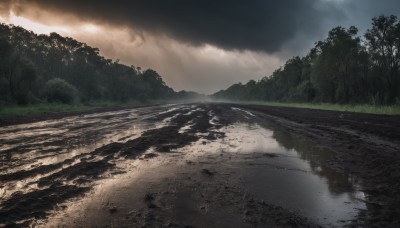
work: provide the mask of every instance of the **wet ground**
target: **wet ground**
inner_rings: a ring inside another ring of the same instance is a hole
[[[397,141],[382,135],[377,136],[370,133],[358,134],[358,143],[349,144],[344,138],[339,141],[345,149],[326,140],[330,133],[324,128],[325,135],[306,128],[328,127],[316,121],[309,125],[306,118],[301,122],[263,110],[259,107],[224,104],[187,104],[156,106],[77,115],[44,121],[0,127],[0,224],[12,226],[66,227],[321,227],[365,226],[386,224],[395,225],[397,212],[387,201],[398,202],[389,197],[398,190],[394,185],[393,192],[384,195],[376,189],[388,187],[383,185],[374,188],[373,183],[360,173],[361,169],[357,165],[360,161],[348,155],[347,150],[358,151],[350,147],[367,146],[361,140],[366,137],[371,146],[384,148],[386,155],[398,149]],[[355,127],[338,126],[328,128],[345,133],[331,133],[331,139],[355,134]],[[344,157],[349,160],[353,170],[343,161]]]

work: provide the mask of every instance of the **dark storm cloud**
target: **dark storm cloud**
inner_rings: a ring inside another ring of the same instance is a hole
[[[155,34],[163,34],[180,41],[193,45],[211,44],[229,50],[245,50],[262,51],[271,53],[280,51],[285,43],[295,38],[299,34],[306,34],[311,37],[320,33],[320,29],[323,25],[323,21],[332,17],[340,17],[340,13],[333,2],[317,0],[279,0],[274,1],[260,0],[232,0],[228,1],[218,0],[176,0],[172,1],[162,0],[125,0],[121,1],[99,0],[33,0],[19,0],[23,4],[37,4],[42,9],[54,10],[74,14],[85,19],[100,21],[116,25],[128,26]]]

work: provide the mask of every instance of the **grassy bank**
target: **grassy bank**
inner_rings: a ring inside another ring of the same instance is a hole
[[[120,106],[124,106],[128,107],[149,104],[159,104],[164,102],[158,101],[140,102],[133,101],[127,102],[122,103],[116,102],[98,102],[85,104],[81,103],[71,104],[49,103],[44,103],[22,106],[15,105],[3,106],[0,107],[0,116],[8,116],[19,115],[19,116],[35,114],[40,113],[57,112],[76,111],[81,111],[88,110],[96,108],[111,107]]]
[[[247,101],[245,102],[241,102],[239,103],[249,104],[264,105],[277,106],[290,107],[305,108],[316,109],[327,110],[349,112],[369,113],[373,114],[396,115],[400,115],[400,105],[380,106],[368,105],[364,104],[360,105],[339,104],[317,103],[286,103],[276,102],[254,101]]]

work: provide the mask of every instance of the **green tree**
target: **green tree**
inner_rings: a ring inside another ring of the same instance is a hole
[[[43,94],[48,101],[51,102],[65,103],[68,104],[72,103],[76,100],[78,91],[75,87],[64,80],[59,78],[55,78],[50,80],[45,84]]]
[[[362,71],[361,70],[367,59],[363,58],[365,52],[360,42],[360,39],[357,35],[357,29],[353,26],[346,30],[341,27],[336,27],[329,32],[328,38],[324,41],[318,42],[315,48],[316,56],[311,69],[311,80],[317,91],[317,99],[321,101],[334,103],[338,102],[343,103],[349,103],[353,98],[358,96],[354,88],[358,88],[357,83],[359,83]]]
[[[383,16],[375,17],[372,20],[372,28],[368,29],[365,35],[367,46],[373,66],[372,73],[374,77],[374,97],[382,103],[393,103],[396,97],[400,98],[400,77],[399,73],[400,53],[400,24],[398,19],[395,15],[387,16]]]

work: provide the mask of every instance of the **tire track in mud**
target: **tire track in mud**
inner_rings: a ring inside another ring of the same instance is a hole
[[[8,171],[22,167],[21,169],[26,169],[25,165],[33,165],[34,161],[40,156],[46,156],[59,155],[69,150],[73,150],[100,140],[103,136],[112,134],[116,130],[122,131],[128,127],[124,121],[132,120],[135,118],[129,117],[130,112],[120,112],[115,114],[116,121],[108,120],[107,116],[99,117],[95,115],[71,117],[55,121],[48,121],[25,125],[18,126],[2,129],[1,134],[2,138],[2,142],[0,149],[0,163],[2,167],[0,171]],[[106,125],[98,125],[105,120],[107,120]],[[91,120],[96,118],[96,120]]]
[[[155,148],[157,152],[168,152],[188,145],[202,138],[211,139],[215,139],[224,135],[214,130],[224,125],[215,121],[214,125],[209,122],[213,117],[210,112],[218,113],[216,106],[210,105],[192,106],[190,109],[180,108],[147,118],[145,121],[152,122],[158,122],[168,119],[168,123],[158,128],[144,131],[139,137],[125,142],[113,142],[95,149],[91,152],[77,155],[54,164],[43,165],[27,170],[20,170],[15,172],[0,175],[3,185],[10,181],[19,181],[31,178],[35,180],[27,184],[34,187],[30,191],[26,192],[21,191],[15,192],[1,202],[0,209],[0,224],[11,224],[28,225],[33,219],[45,218],[51,210],[59,204],[76,197],[82,196],[93,187],[95,180],[105,177],[107,173],[119,173],[125,171],[117,166],[117,159],[136,159],[143,155],[149,148]],[[190,123],[191,127],[183,132],[179,130]]]

